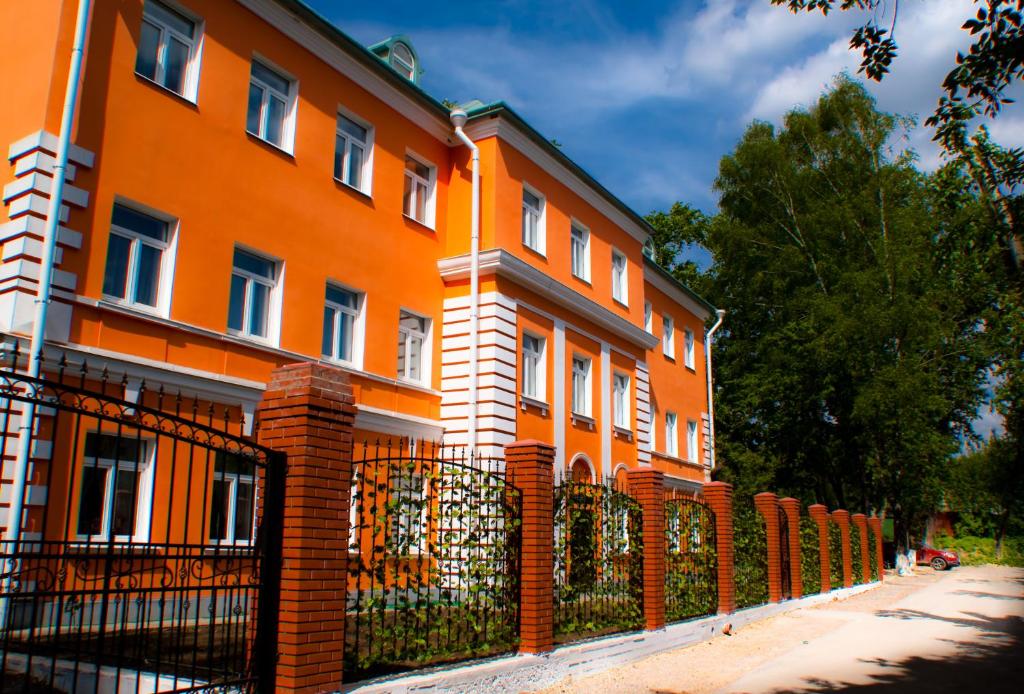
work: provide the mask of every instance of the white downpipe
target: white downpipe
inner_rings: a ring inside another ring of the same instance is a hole
[[[465,133],[463,127],[467,120],[467,115],[462,109],[455,109],[450,115],[456,137],[471,150],[472,180],[470,274],[470,349],[467,447],[471,457],[476,455],[478,400],[479,302],[480,193],[479,148]]]
[[[709,330],[706,335],[705,342],[706,372],[709,427],[710,468],[714,469],[716,464],[715,423],[713,393],[712,358],[712,338],[723,322],[726,311],[722,309],[716,309],[717,321]]]
[[[53,182],[46,216],[40,274],[28,363],[28,377],[37,378],[40,374],[42,353],[51,295],[51,287],[60,209],[62,202],[72,129],[75,120],[84,50],[88,35],[91,0],[79,0],[76,22],[53,175]],[[22,407],[17,454],[13,473],[11,499],[7,522],[6,553],[10,555],[20,541],[33,426],[36,410],[34,402],[24,402]],[[11,578],[16,567],[5,567],[4,592],[9,593]],[[7,623],[8,600],[0,600],[0,625]]]

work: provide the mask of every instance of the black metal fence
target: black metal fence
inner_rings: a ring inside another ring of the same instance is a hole
[[[768,581],[767,539],[766,525],[762,515],[755,508],[752,500],[737,500],[733,513],[734,533],[734,556],[736,595],[737,608],[744,608],[767,603],[769,598]]]
[[[506,481],[500,459],[466,457],[465,452],[429,443],[402,440],[365,446],[354,463],[344,664],[347,678],[352,679],[477,656],[492,655],[515,650],[517,639],[520,533],[520,493]]]
[[[665,585],[666,619],[670,622],[713,614],[717,611],[718,603],[717,576],[717,558],[715,514],[708,506],[695,500],[683,499],[666,499],[665,505],[666,556],[665,567]]]
[[[792,572],[790,548],[790,528],[789,519],[783,508],[779,505],[777,512],[779,535],[780,590],[782,599],[792,599]]]
[[[831,520],[828,523],[829,545],[830,575],[831,589],[834,590],[844,587],[843,557],[842,548],[842,540],[840,526]]]
[[[851,557],[852,575],[853,585],[863,584],[863,560],[861,552],[861,534],[859,526],[855,523],[850,523],[850,537]]]
[[[821,593],[821,577],[819,531],[817,523],[811,518],[801,515],[800,522],[801,570],[803,594],[807,595]]]
[[[9,479],[25,479],[23,523],[16,539],[9,534],[0,555],[0,691],[145,691],[248,690],[273,680],[284,460],[243,437],[240,410],[227,410],[138,384],[132,402],[125,399],[128,383],[65,361],[44,365],[45,378],[32,379],[18,373],[18,353],[6,354],[0,372],[0,456]]]
[[[616,490],[612,483],[597,485],[566,480],[556,486],[554,498],[554,632],[556,644],[588,637],[642,628],[643,623],[642,598],[643,548],[642,543],[642,511],[637,501],[624,492]]]

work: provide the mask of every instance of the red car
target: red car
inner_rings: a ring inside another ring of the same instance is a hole
[[[952,551],[936,549],[928,545],[923,545],[916,550],[916,565],[930,565],[934,570],[939,571],[945,570],[955,566],[959,566],[960,562],[958,554]]]

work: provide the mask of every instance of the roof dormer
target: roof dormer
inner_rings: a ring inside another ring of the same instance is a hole
[[[423,71],[420,65],[419,59],[408,38],[403,35],[396,35],[370,46],[369,50],[390,66],[395,71],[410,82],[418,85],[420,76]]]

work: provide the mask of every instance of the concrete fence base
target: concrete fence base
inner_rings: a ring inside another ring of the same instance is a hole
[[[666,651],[706,641],[720,634],[726,623],[736,629],[757,621],[802,608],[844,599],[880,586],[879,581],[792,600],[767,604],[724,614],[672,624],[660,630],[621,634],[563,646],[543,655],[515,655],[486,660],[460,666],[417,671],[413,674],[380,678],[344,687],[341,691],[374,694],[409,692],[486,692],[533,691],[553,685],[569,676],[582,677],[591,675]]]

